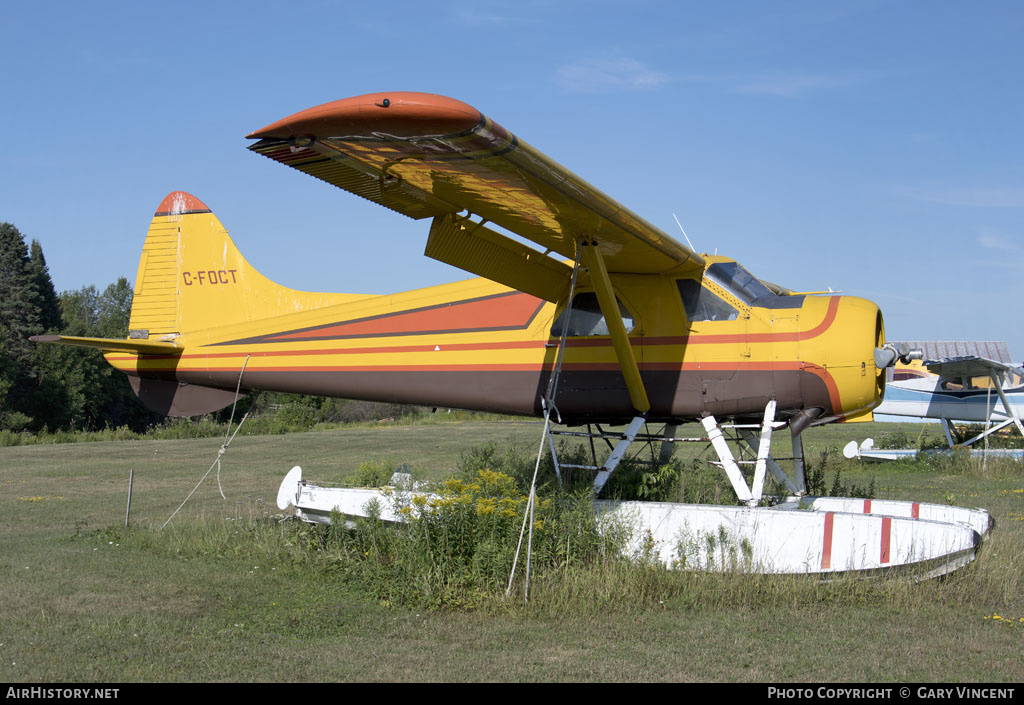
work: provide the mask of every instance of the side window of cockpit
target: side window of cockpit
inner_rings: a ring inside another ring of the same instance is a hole
[[[552,326],[550,333],[552,337],[560,337],[563,333],[563,328],[568,317],[568,336],[594,336],[609,335],[608,326],[600,309],[596,294],[592,292],[586,292],[575,295],[572,304],[571,315],[567,317],[567,311],[563,311]],[[634,322],[632,314],[617,300],[618,305],[627,333],[634,329]]]
[[[692,279],[679,279],[677,283],[687,318],[690,322],[709,321],[721,321],[736,320],[739,311],[708,288],[702,286],[699,281]]]

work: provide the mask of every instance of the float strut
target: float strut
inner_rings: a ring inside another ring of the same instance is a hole
[[[760,440],[756,437],[752,430],[743,428],[737,429],[740,435],[750,448],[757,453],[757,463],[755,471],[755,486],[751,494],[758,499],[762,496],[763,488],[764,469],[761,469],[762,459],[766,470],[792,494],[797,495],[804,493],[786,473],[779,463],[770,455],[770,437],[773,427],[775,404],[774,400],[767,405]],[[758,479],[759,475],[761,480],[759,485]]]
[[[646,420],[643,416],[636,416],[632,421],[624,433],[622,438],[617,442],[612,452],[606,460],[594,480],[593,490],[594,496],[598,495],[614,470],[623,457]]]
[[[722,433],[715,418],[710,415],[700,420],[714,448],[739,500],[749,506],[754,506],[758,502],[754,498],[739,468],[725,438]]]

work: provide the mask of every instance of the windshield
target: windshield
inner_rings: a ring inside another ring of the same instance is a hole
[[[692,322],[709,321],[730,321],[737,319],[738,313],[736,309],[707,288],[702,286],[699,281],[692,279],[677,280],[677,284],[682,300],[687,319]]]
[[[737,262],[720,262],[708,267],[706,274],[710,279],[724,288],[749,306],[762,297],[774,296],[773,292]]]

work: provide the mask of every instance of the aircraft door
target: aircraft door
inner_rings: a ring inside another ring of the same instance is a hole
[[[807,383],[803,374],[794,374],[792,367],[802,365],[800,345],[801,308],[769,308],[758,312],[772,337],[771,348],[768,356],[775,368],[772,373],[772,391],[777,401],[783,408],[800,406],[806,390],[802,387]]]
[[[691,363],[681,378],[676,399],[673,405],[680,416],[697,415],[704,412],[716,415],[735,413],[739,398],[736,391],[736,362],[749,359],[748,320],[740,317],[748,315],[700,280],[687,278],[676,280],[688,326],[687,358]],[[693,398],[691,390],[699,394],[699,398]]]
[[[566,326],[567,344],[556,402],[562,415],[582,419],[589,417],[602,418],[627,416],[634,413],[625,379],[617,364],[609,337],[609,330],[595,293],[591,291],[581,291],[574,296],[570,313],[563,308],[550,329],[550,345],[555,345]],[[617,295],[618,306],[627,335],[632,336],[638,325],[638,320]],[[545,377],[541,385],[548,384]]]

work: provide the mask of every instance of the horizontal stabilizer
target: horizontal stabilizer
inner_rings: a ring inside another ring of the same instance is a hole
[[[162,342],[125,339],[113,339],[56,335],[52,334],[32,336],[30,340],[37,343],[51,343],[98,349],[104,352],[116,352],[142,354],[179,354],[183,349],[168,342]]]

